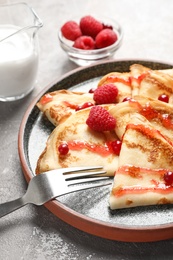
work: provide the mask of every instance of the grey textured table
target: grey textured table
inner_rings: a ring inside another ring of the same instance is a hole
[[[19,127],[23,116],[30,103],[37,94],[48,84],[64,74],[78,67],[68,60],[67,56],[61,49],[57,40],[57,30],[63,21],[69,19],[70,15],[96,13],[115,18],[121,23],[124,29],[124,39],[123,44],[119,51],[115,55],[114,59],[147,59],[173,63],[173,50],[172,46],[173,38],[173,1],[169,0],[147,0],[143,1],[135,0],[109,0],[105,1],[95,0],[82,1],[78,0],[44,0],[40,1],[32,0],[24,1],[33,7],[44,22],[44,27],[39,31],[40,53],[40,63],[37,83],[33,92],[23,100],[17,102],[7,103],[0,103],[0,142],[1,146],[0,153],[0,203],[16,198],[24,194],[26,187],[26,182],[22,172],[18,155],[18,149],[17,144]],[[29,260],[60,259],[58,260],[73,259],[84,259],[89,260],[100,259],[104,260],[109,259],[125,260],[130,259],[173,259],[173,240],[148,243],[126,243],[115,241],[111,241],[93,236],[85,233],[74,228],[60,220],[51,213],[44,206],[38,207],[29,205],[1,219],[0,220],[0,259],[7,260],[17,260],[22,259]],[[14,0],[8,1],[0,0],[0,3],[17,2]]]

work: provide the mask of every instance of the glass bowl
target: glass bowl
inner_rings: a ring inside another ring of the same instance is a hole
[[[117,35],[118,39],[115,43],[107,47],[99,49],[89,50],[78,49],[73,47],[74,42],[69,40],[64,37],[63,36],[61,31],[60,29],[58,33],[58,37],[60,44],[62,48],[67,54],[70,60],[80,66],[86,66],[96,62],[109,59],[113,57],[115,53],[120,47],[122,43],[123,33],[123,32],[122,28],[118,22],[112,19],[104,17],[99,17],[95,15],[92,15],[92,16],[106,25],[110,25],[114,28],[113,29]],[[79,22],[82,17],[78,17],[80,18],[76,18],[68,19],[75,21],[79,24]]]

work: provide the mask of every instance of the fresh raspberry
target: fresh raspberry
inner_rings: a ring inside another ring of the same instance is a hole
[[[102,23],[103,25],[103,29],[109,29],[113,30],[113,26],[109,24]]]
[[[76,39],[73,45],[73,47],[80,49],[89,50],[91,50],[95,48],[95,43],[92,37],[88,36],[80,36],[80,37]]]
[[[111,45],[117,41],[117,35],[113,30],[109,29],[105,29],[98,33],[98,35],[96,37],[95,42],[96,48],[101,49],[99,48],[104,48]]]
[[[90,111],[89,116],[86,121],[86,124],[93,130],[101,132],[104,131],[109,131],[114,129],[116,125],[116,121],[114,117],[104,108],[100,106],[93,106]]]
[[[97,20],[93,17],[89,15],[87,16],[83,16],[85,17],[81,18],[80,23],[80,28],[83,34],[83,35],[87,35],[93,37],[91,38],[95,38],[98,33],[103,29],[103,24],[99,21]]]
[[[82,35],[81,29],[80,28],[78,24],[74,21],[70,21],[66,22],[61,28],[61,31],[64,37],[69,40],[74,41],[79,37]]]
[[[93,98],[97,105],[98,104],[106,104],[115,103],[116,101],[117,96],[118,94],[118,90],[116,86],[114,84],[110,83],[111,84],[106,84],[101,86],[97,88],[94,92]]]

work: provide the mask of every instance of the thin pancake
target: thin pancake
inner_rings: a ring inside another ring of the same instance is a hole
[[[125,131],[126,127],[126,125],[130,122],[132,117],[134,117],[134,113],[137,117],[137,114],[143,115],[152,125],[155,129],[159,130],[170,142],[172,142],[173,130],[173,105],[158,100],[154,100],[147,98],[139,96],[135,96],[134,99],[118,104],[110,110],[110,112],[116,119],[116,126],[115,130],[118,137],[121,139]]]
[[[137,95],[148,97],[157,100],[160,95],[164,94],[168,95],[169,99],[169,103],[173,103],[173,71],[172,69],[166,70],[154,70],[150,69],[138,64],[135,64],[130,67],[131,75],[131,82],[133,91],[132,96]]]
[[[119,166],[114,178],[114,182],[109,201],[111,209],[115,209],[148,205],[152,205],[168,203],[173,203],[173,186],[166,187],[163,177],[167,170],[173,171],[173,147],[164,137],[159,131],[154,129],[151,124],[141,117],[132,119],[131,123],[127,125],[123,140],[122,146],[119,158]]]
[[[56,126],[61,122],[65,121],[71,114],[75,113],[75,111],[78,107],[78,106],[82,105],[87,102],[89,102],[94,103],[93,98],[93,94],[89,93],[77,92],[75,92],[63,89],[64,90],[60,90],[49,93],[46,93],[40,100],[37,104],[38,108],[44,113],[50,122]]]
[[[46,147],[44,151],[38,160],[36,172],[37,174],[46,171],[58,168],[66,167],[79,166],[89,166],[102,165],[107,172],[107,175],[113,176],[118,164],[118,158],[109,148],[108,143],[117,139],[117,137],[114,131],[110,132],[98,132],[90,130],[86,123],[90,110],[90,107],[79,111],[73,114],[65,121],[55,128],[49,137],[47,143]],[[61,155],[58,150],[59,145],[65,142],[68,144],[69,150],[68,155]],[[108,109],[109,109],[111,106],[103,106]]]

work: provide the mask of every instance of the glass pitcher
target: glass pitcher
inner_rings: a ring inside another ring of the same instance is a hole
[[[39,28],[43,26],[42,22],[37,15],[34,10],[25,3],[15,3],[17,4],[0,5],[0,101],[13,101],[22,98],[32,91],[35,83],[38,69],[39,54],[38,41],[38,37],[37,33]]]

